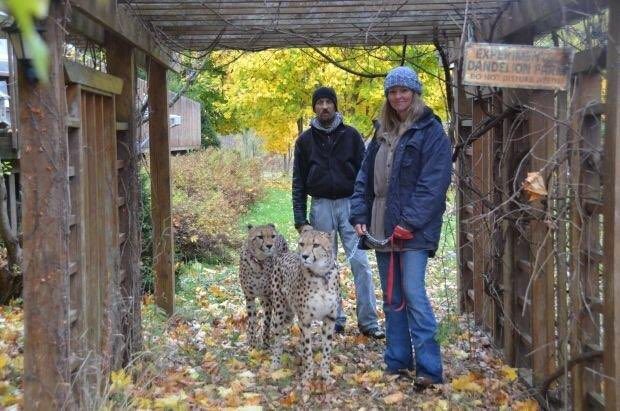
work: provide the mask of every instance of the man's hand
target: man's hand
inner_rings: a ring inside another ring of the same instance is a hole
[[[355,228],[356,234],[360,237],[366,234],[367,234],[367,229],[365,224],[356,224],[354,228]]]
[[[414,238],[414,234],[409,230],[399,225],[397,225],[394,229],[392,236],[394,239],[401,240],[409,240]]]

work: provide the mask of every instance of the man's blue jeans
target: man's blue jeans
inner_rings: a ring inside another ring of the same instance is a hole
[[[415,250],[394,253],[394,275],[391,306],[385,300],[387,293],[387,280],[390,258],[390,252],[376,252],[378,266],[384,298],[384,310],[386,317],[386,347],[384,358],[389,373],[403,369],[410,370],[416,369],[417,376],[429,377],[432,381],[437,383],[442,381],[442,364],[440,348],[435,338],[437,323],[425,289],[425,275],[428,258],[428,250]],[[403,309],[397,310],[402,304],[404,298],[405,304]]]
[[[334,199],[318,198],[312,198],[310,214],[310,223],[316,230],[338,233],[347,257],[353,256],[350,261],[355,286],[356,298],[356,310],[358,326],[361,331],[367,331],[378,327],[378,319],[376,309],[376,301],[374,285],[372,279],[372,274],[366,252],[355,247],[358,241],[358,237],[349,222],[350,208],[349,198]],[[341,301],[338,311],[338,317],[335,323],[344,327],[346,319]],[[334,253],[337,254],[337,235],[334,235]]]

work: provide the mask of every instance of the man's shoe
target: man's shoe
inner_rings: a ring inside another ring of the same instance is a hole
[[[345,325],[335,324],[334,332],[337,334],[344,334],[345,332]]]
[[[419,376],[414,379],[414,386],[417,391],[422,391],[426,389],[435,385],[436,383],[431,378],[424,376]]]
[[[396,381],[401,381],[405,380],[410,382],[415,380],[414,376],[414,371],[413,371],[406,369],[401,369],[397,370],[386,370],[387,374],[394,375],[396,375]]]
[[[383,330],[381,328],[377,327],[371,329],[362,331],[362,334],[368,337],[375,339],[383,339],[385,338],[385,334]]]

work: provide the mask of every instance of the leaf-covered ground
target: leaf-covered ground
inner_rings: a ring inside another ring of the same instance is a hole
[[[441,319],[440,337],[442,344],[446,383],[418,394],[409,382],[384,374],[382,356],[384,342],[371,340],[359,334],[354,324],[353,287],[350,273],[344,268],[341,273],[349,321],[346,334],[336,337],[332,368],[337,384],[326,389],[317,383],[309,393],[298,388],[299,359],[294,350],[299,341],[299,329],[292,328],[281,370],[271,370],[268,352],[248,349],[246,343],[244,306],[234,267],[210,268],[195,264],[184,269],[178,284],[177,316],[167,320],[155,307],[150,297],[144,298],[144,351],[129,367],[114,373],[100,404],[107,409],[135,408],[150,409],[274,409],[288,407],[311,409],[422,409],[434,410],[487,408],[492,409],[536,409],[536,405],[516,379],[516,370],[505,366],[490,346],[488,339],[465,320],[446,313],[445,304],[435,307]],[[22,344],[23,340],[21,308],[17,306],[2,307],[0,318],[0,406],[18,409],[23,401],[20,388],[23,369]],[[429,279],[430,294],[438,294],[446,285]]]

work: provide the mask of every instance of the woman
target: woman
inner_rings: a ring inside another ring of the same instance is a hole
[[[376,254],[384,297],[387,341],[384,359],[389,373],[408,375],[410,371],[416,370],[415,384],[421,389],[443,381],[440,348],[435,338],[437,323],[425,289],[425,274],[428,258],[434,256],[438,246],[442,222],[442,216],[446,206],[446,192],[450,183],[452,167],[450,142],[439,120],[421,99],[422,86],[415,71],[407,67],[396,67],[389,72],[384,83],[386,99],[382,111],[378,132],[369,145],[360,171],[357,178],[351,204],[351,223],[360,237],[367,234],[378,240],[389,238],[387,245],[377,247]]]

